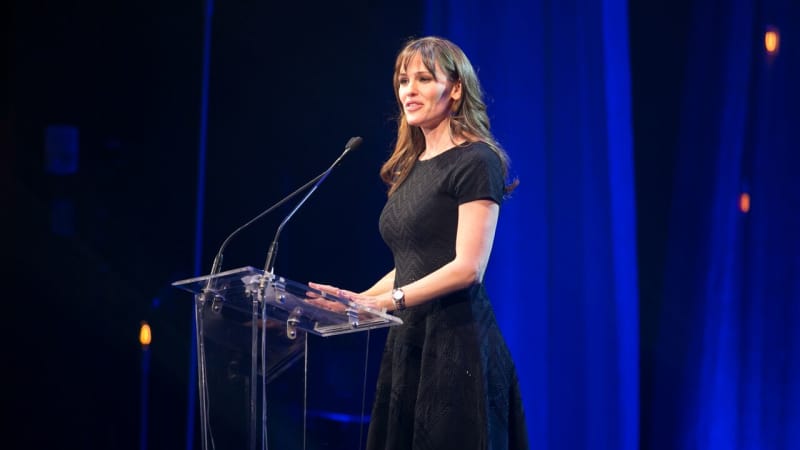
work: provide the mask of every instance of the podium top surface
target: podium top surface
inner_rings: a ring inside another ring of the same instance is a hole
[[[250,266],[245,266],[216,274],[197,277],[173,282],[173,286],[194,293],[196,299],[215,302],[218,307],[231,307],[243,312],[254,311],[254,303],[260,319],[273,319],[290,323],[298,328],[322,336],[329,336],[403,324],[402,320],[388,313],[383,309],[371,308],[312,288],[306,284],[293,281],[276,275],[264,281],[264,288],[260,287],[265,272]]]

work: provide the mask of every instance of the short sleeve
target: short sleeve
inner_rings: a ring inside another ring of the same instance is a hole
[[[504,195],[505,180],[500,159],[485,143],[479,142],[458,150],[459,157],[451,174],[450,186],[451,192],[459,204],[481,199],[489,199],[501,205]]]

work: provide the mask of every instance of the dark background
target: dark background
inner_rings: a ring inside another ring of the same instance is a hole
[[[9,378],[5,403],[24,447],[128,449],[138,447],[141,349],[137,340],[141,320],[153,326],[149,432],[151,449],[184,447],[191,339],[191,298],[169,283],[193,276],[196,255],[202,273],[209,271],[214,252],[228,233],[329,166],[351,136],[364,136],[364,146],[348,157],[289,224],[282,235],[276,271],[292,279],[331,282],[361,290],[391,267],[390,257],[377,232],[377,219],[385,193],[377,172],[392,146],[395,106],[390,77],[395,54],[406,38],[421,34],[424,3],[355,2],[326,4],[241,2],[217,2],[213,26],[207,136],[208,157],[202,255],[194,252],[198,147],[200,138],[203,11],[197,1],[119,3],[41,0],[14,3],[10,36],[10,104],[2,123],[4,209],[12,277],[7,278],[12,353],[6,367]],[[642,414],[646,416],[652,384],[650,359],[662,297],[666,226],[678,125],[679,100],[686,56],[689,2],[629,2],[640,288]],[[73,125],[80,130],[80,169],[70,176],[45,173],[44,128],[53,124]],[[284,208],[238,235],[225,253],[224,267],[261,266]],[[333,386],[357,372],[335,371],[325,382]],[[361,397],[341,399],[344,410],[359,409]],[[371,346],[379,351],[381,333],[375,333]]]

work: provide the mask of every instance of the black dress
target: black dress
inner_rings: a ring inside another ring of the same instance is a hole
[[[528,449],[528,445],[518,380],[512,359],[498,326],[483,284],[477,285],[396,313],[405,323],[389,330],[380,368],[368,436],[368,450],[441,450],[445,449],[480,450]],[[427,275],[454,258],[459,204],[479,199],[502,202],[504,181],[500,160],[484,142],[451,149],[431,159],[417,162],[407,178],[387,201],[380,218],[380,232],[394,255],[396,286],[403,286]]]

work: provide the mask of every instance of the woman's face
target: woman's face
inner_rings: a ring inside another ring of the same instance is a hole
[[[423,64],[421,57],[417,54],[411,58],[406,68],[398,74],[398,97],[403,106],[403,109],[408,125],[417,126],[423,129],[432,129],[441,124],[443,120],[449,116],[452,102],[460,98],[460,83],[454,84],[450,82],[437,63],[435,77]]]

